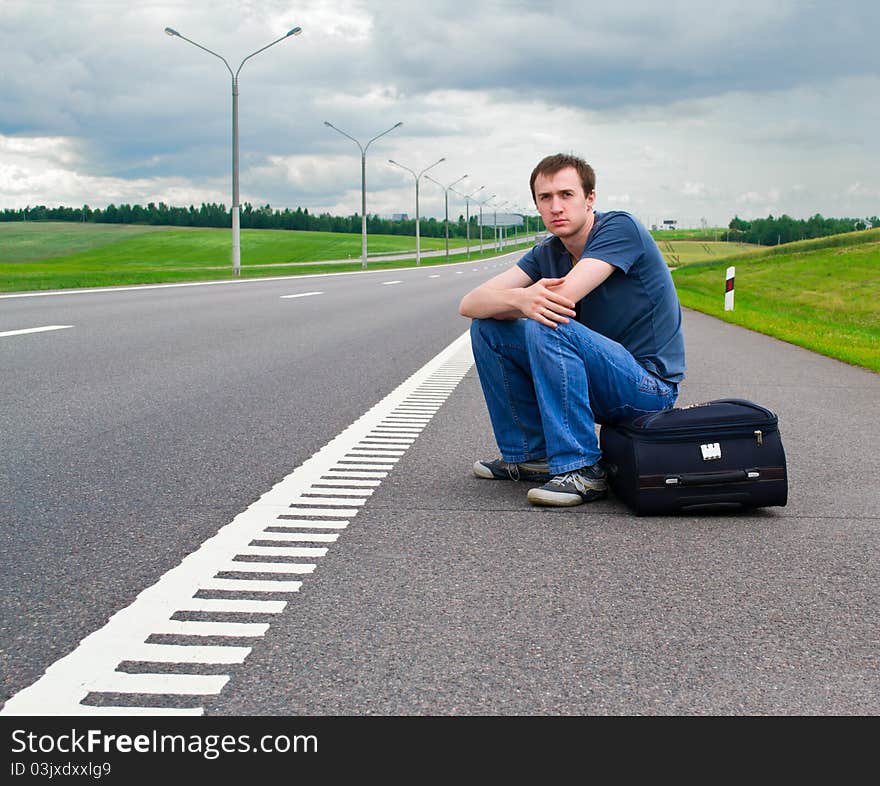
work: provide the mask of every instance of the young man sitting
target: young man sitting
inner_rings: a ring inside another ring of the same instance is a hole
[[[596,174],[583,159],[561,153],[543,159],[532,172],[530,183],[535,204],[551,236],[527,252],[517,264],[469,292],[460,302],[460,314],[473,319],[471,330],[473,352],[501,459],[475,462],[474,471],[479,478],[549,482],[528,491],[528,500],[535,505],[570,506],[605,497],[607,484],[594,424],[611,423],[673,406],[686,371],[680,307],[668,267],[651,235],[631,214],[622,211],[594,212]]]

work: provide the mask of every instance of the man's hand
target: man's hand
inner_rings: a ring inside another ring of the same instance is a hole
[[[556,328],[557,324],[570,322],[568,318],[576,316],[575,303],[558,291],[558,287],[564,283],[566,278],[554,278],[552,279],[542,279],[527,287],[520,289],[517,294],[518,299],[517,307],[523,315],[549,327]]]

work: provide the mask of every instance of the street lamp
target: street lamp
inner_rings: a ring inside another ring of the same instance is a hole
[[[239,276],[241,267],[240,256],[240,221],[239,190],[239,140],[238,117],[238,77],[242,67],[247,60],[272,46],[289,37],[301,34],[302,28],[298,26],[288,31],[285,35],[245,57],[241,62],[234,73],[224,57],[182,35],[177,31],[169,27],[165,28],[164,32],[171,37],[178,37],[222,60],[232,77],[232,126],[233,146],[232,169],[232,263],[234,276]]]
[[[482,201],[475,200],[480,207],[480,252],[482,255],[483,249],[483,220],[482,216],[483,210],[483,205],[486,204],[493,199],[497,195],[493,194]]]
[[[486,186],[481,186],[469,195],[465,194],[462,194],[454,189],[450,189],[455,193],[463,197],[466,201],[466,233],[467,239],[466,243],[467,251],[467,259],[470,259],[470,246],[469,223],[469,200],[477,193]]]
[[[420,266],[420,230],[419,199],[419,180],[427,171],[440,163],[446,161],[444,156],[433,164],[427,167],[417,174],[411,169],[400,164],[394,160],[388,159],[389,163],[410,172],[414,176],[415,180],[416,230],[416,264]]]
[[[366,151],[372,142],[403,125],[400,121],[390,128],[369,140],[363,147],[360,142],[356,139],[327,121],[324,121],[324,124],[356,143],[361,150],[362,162],[361,170],[362,180],[362,268],[367,269],[367,230],[366,207],[365,170],[365,161]]]
[[[434,179],[427,175],[424,177],[440,187],[444,191],[445,205],[445,254],[446,260],[448,263],[449,251],[449,236],[448,213],[448,191],[455,185],[469,176],[465,174],[447,186],[444,186]]]

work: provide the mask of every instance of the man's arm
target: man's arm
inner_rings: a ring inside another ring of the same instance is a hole
[[[617,268],[609,263],[599,259],[586,257],[580,260],[564,278],[559,280],[559,284],[554,286],[553,290],[571,301],[576,303],[603,283]]]
[[[462,316],[474,318],[516,319],[525,316],[553,328],[560,322],[568,322],[568,316],[575,316],[574,301],[556,289],[566,279],[544,279],[534,282],[522,269],[515,265],[467,293],[460,303],[459,312]]]

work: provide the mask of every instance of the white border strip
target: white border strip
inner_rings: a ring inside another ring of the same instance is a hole
[[[474,363],[467,331],[190,555],[137,596],[132,604],[113,615],[105,626],[86,637],[75,650],[48,667],[42,678],[9,699],[0,715],[202,715],[204,697],[218,694],[230,679],[228,674],[169,673],[167,664],[233,664],[243,662],[251,648],[240,645],[242,636],[252,641],[264,635],[271,624],[243,619],[240,623],[175,620],[177,612],[200,611],[248,614],[279,614],[330,547],[368,501],[365,486],[377,487],[410,445],[402,443],[391,450],[357,448],[381,431],[394,416],[431,389],[431,396],[446,400]],[[166,665],[152,673],[131,673],[118,670],[123,663],[134,661]],[[153,635],[184,636],[195,644],[149,642]],[[113,707],[81,703],[104,693]],[[251,592],[247,597],[196,597],[198,593],[215,594]],[[174,697],[179,707],[163,707],[157,697]],[[161,706],[146,706],[127,696],[141,695]],[[416,436],[431,418],[427,416],[408,432]],[[324,544],[320,546],[290,545],[298,541]],[[222,638],[230,639],[230,646],[222,645]],[[336,532],[299,532],[304,529]]]
[[[58,330],[71,328],[74,326],[68,325],[52,325],[50,326],[46,326],[26,329],[22,329],[0,332],[0,337],[12,336]]]

